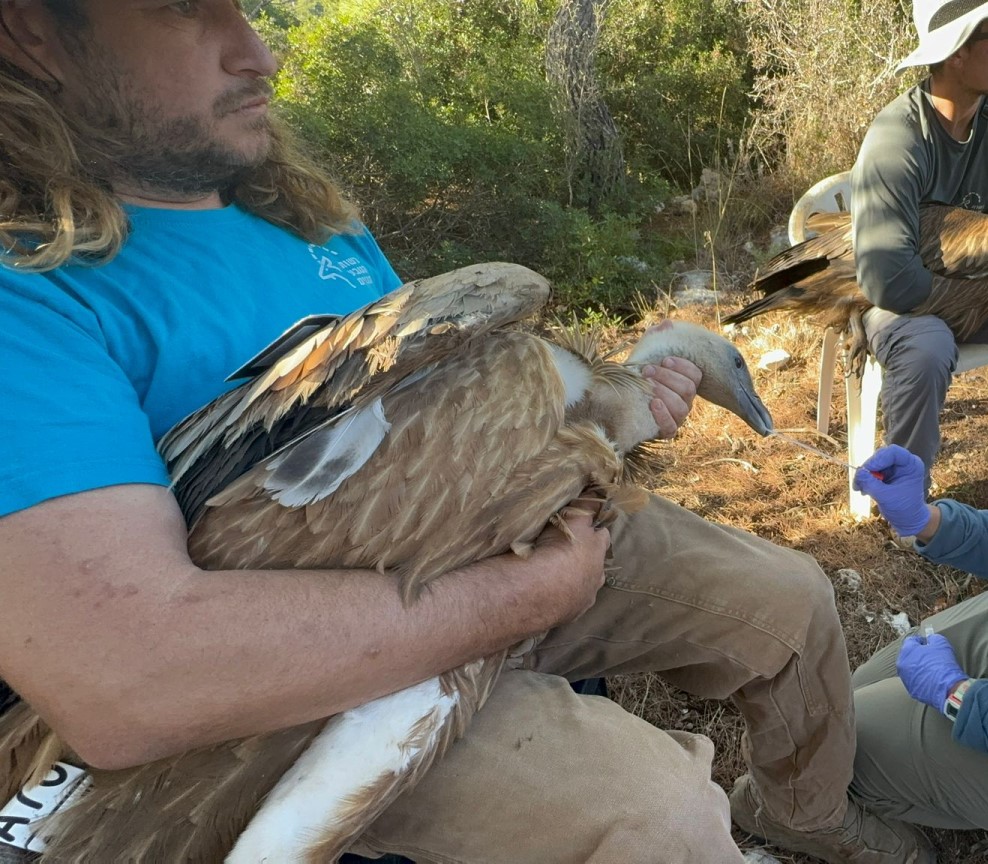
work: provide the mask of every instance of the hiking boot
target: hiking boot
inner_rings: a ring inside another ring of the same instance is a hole
[[[729,796],[732,817],[735,823],[745,831],[787,850],[807,854],[830,864],[936,864],[935,852],[923,833],[905,823],[875,815],[850,798],[843,824],[834,828],[809,831],[798,831],[776,822],[765,812],[754,782],[749,775],[743,775],[736,782]]]

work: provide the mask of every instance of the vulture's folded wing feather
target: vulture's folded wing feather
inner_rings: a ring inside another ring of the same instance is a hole
[[[955,278],[975,278],[988,276],[988,215],[981,212],[943,204],[933,203],[920,206],[920,255],[926,268],[937,275]]]
[[[263,460],[207,503],[190,536],[190,552],[200,565],[212,568],[369,568],[402,576],[407,601],[432,577],[534,539],[551,515],[588,485],[612,486],[619,478],[621,460],[595,424],[564,424],[563,386],[547,343],[529,334],[507,331],[464,344],[456,356],[395,387],[361,410],[376,415],[375,424],[350,422],[350,415],[335,418],[307,434],[305,450],[292,447]],[[388,430],[376,438],[376,447],[366,449],[369,427]],[[332,497],[311,493],[320,484],[332,490]]]
[[[171,759],[158,761],[129,771],[111,772],[92,771],[94,786],[78,803],[58,815],[58,830],[48,842],[43,861],[75,864],[106,864],[110,862],[182,862],[186,864],[219,864],[256,811],[259,802],[298,758],[323,725],[323,720],[215,747],[196,750]]]
[[[189,523],[195,519],[204,501],[265,457],[354,404],[371,401],[397,381],[455,349],[462,341],[533,314],[549,300],[549,284],[543,277],[520,265],[493,263],[467,267],[429,279],[408,283],[385,297],[325,327],[274,360],[269,369],[186,418],[164,437],[158,446],[169,467],[176,495]]]

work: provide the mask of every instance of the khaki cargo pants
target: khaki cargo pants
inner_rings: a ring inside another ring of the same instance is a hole
[[[659,730],[605,698],[574,695],[565,680],[653,670],[678,687],[703,697],[732,698],[746,718],[745,755],[771,814],[797,828],[829,827],[839,822],[852,769],[854,743],[848,660],[829,582],[811,558],[731,528],[710,523],[655,496],[644,511],[625,518],[612,530],[614,565],[594,607],[578,619],[551,632],[535,649],[516,657],[466,735],[414,790],[397,800],[353,849],[365,855],[397,851],[419,862],[457,864],[735,864],[743,859],[731,839],[727,795],[710,778],[713,746],[705,736]]]

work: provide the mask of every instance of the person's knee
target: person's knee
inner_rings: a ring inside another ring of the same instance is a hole
[[[648,830],[666,842],[687,844],[699,829],[701,837],[710,838],[730,835],[730,812],[726,793],[710,778],[715,745],[706,736],[673,731],[667,733],[679,746],[671,753],[667,753],[660,770],[655,770],[655,764],[640,776],[638,791],[628,798],[639,801],[643,806],[636,808],[629,807],[625,812],[619,830],[639,831]]]
[[[948,380],[955,366],[957,353],[956,342],[952,332],[941,319],[929,315],[911,320],[905,325],[897,328],[890,334],[879,359],[883,362],[887,373],[913,380]]]
[[[799,597],[806,608],[814,610],[814,619],[822,612],[828,615],[835,610],[834,589],[831,581],[811,556],[800,553],[800,557],[793,560],[793,566],[785,573],[786,583],[785,595]]]
[[[771,568],[760,572],[757,579],[747,581],[750,592],[747,599],[748,621],[755,626],[741,629],[731,642],[731,649],[735,658],[762,677],[771,678],[809,647],[830,644],[843,637],[835,603],[833,584],[811,556],[788,549],[789,555],[777,557]]]
[[[777,604],[785,608],[797,600],[800,605],[823,605],[828,606],[833,604],[833,586],[815,558],[803,551],[777,546],[771,549],[771,556],[760,559],[757,563],[759,567],[747,583],[758,596],[759,608],[770,609]]]
[[[853,779],[851,789],[854,795],[865,804],[886,814],[901,817],[909,808],[906,791],[921,788],[921,779],[914,771],[915,759],[903,754],[913,754],[920,743],[913,735],[915,714],[919,706],[911,700],[897,677],[879,679],[858,687],[854,694],[856,742]]]

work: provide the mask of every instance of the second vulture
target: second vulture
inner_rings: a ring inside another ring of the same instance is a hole
[[[773,257],[750,286],[764,295],[723,320],[725,324],[737,324],[773,310],[787,310],[811,316],[822,325],[847,334],[851,370],[859,375],[868,349],[861,316],[874,305],[862,293],[857,283],[850,214],[819,214],[827,230]],[[931,202],[920,207],[920,238],[919,253],[925,267],[934,274],[933,289],[927,300],[909,313],[915,315],[936,315],[948,325],[958,342],[963,342],[988,323],[988,214]]]
[[[170,431],[160,445],[190,529],[189,554],[204,569],[367,568],[391,575],[408,605],[438,576],[485,557],[513,551],[524,556],[539,533],[570,502],[589,491],[615,507],[632,506],[639,493],[623,480],[624,456],[659,432],[649,409],[651,392],[640,368],[672,354],[689,358],[704,370],[699,394],[733,411],[763,436],[772,430],[771,417],[757,397],[743,357],[727,340],[695,325],[669,321],[649,330],[623,365],[601,358],[592,338],[575,334],[556,343],[508,325],[537,311],[548,300],[548,285],[539,275],[516,265],[488,264],[413,283],[289,346],[252,380],[223,395]],[[398,793],[411,786],[463,731],[495,683],[504,655],[500,653],[331,718],[199,750],[123,772],[93,772],[93,788],[51,823],[42,862],[202,862],[332,862]],[[11,797],[32,770],[42,775],[52,758],[74,759],[28,705],[21,703],[0,718],[0,790]]]

